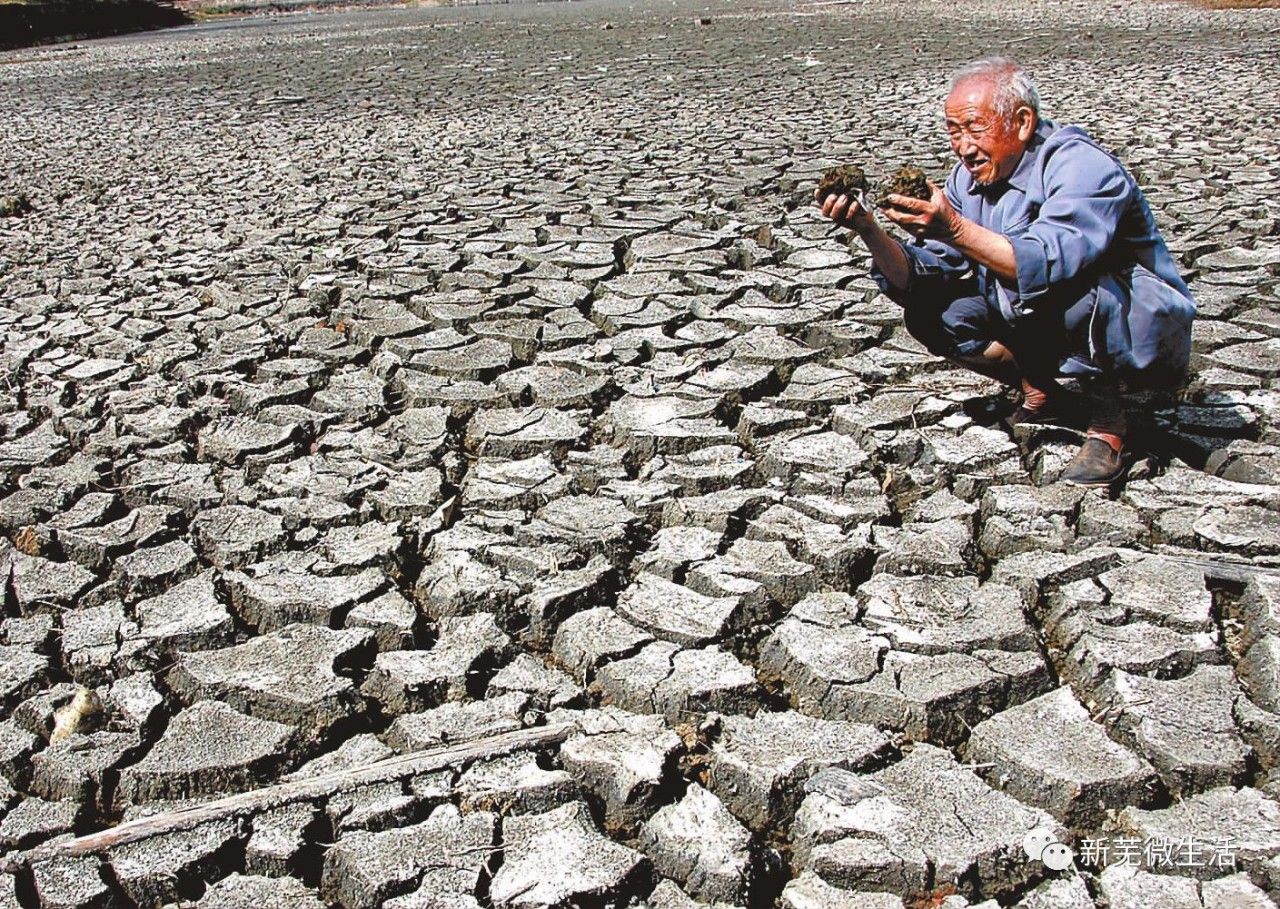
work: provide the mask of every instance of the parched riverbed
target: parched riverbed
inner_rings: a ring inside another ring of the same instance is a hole
[[[718,904],[786,909],[1264,907],[1280,888],[1280,396],[1280,97],[1275,90],[1280,14],[1123,2],[591,2],[374,11],[236,21],[0,55],[0,196],[28,195],[31,211],[0,219],[0,559],[6,581],[0,652],[0,909],[127,907],[416,909]],[[926,354],[867,276],[867,255],[816,214],[811,189],[827,166],[853,161],[877,180],[914,161],[940,182],[950,165],[939,109],[951,68],[1001,51],[1032,69],[1053,119],[1085,125],[1135,170],[1199,301],[1191,382],[1182,401],[1153,413],[1148,455],[1115,491],[1085,492],[1054,482],[1079,440],[1067,429],[996,425],[1000,389]],[[151,816],[154,836],[74,853],[58,842]],[[1073,849],[1079,875],[1027,859],[1023,840],[1037,830]],[[255,791],[194,824],[174,812]]]

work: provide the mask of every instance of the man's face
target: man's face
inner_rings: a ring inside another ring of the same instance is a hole
[[[1000,117],[993,102],[993,84],[986,79],[970,79],[958,84],[949,95],[944,106],[945,123],[952,149],[976,182],[983,185],[990,185],[1008,177],[1014,171],[1034,132],[1035,116],[1029,107],[1020,108],[1010,117]]]

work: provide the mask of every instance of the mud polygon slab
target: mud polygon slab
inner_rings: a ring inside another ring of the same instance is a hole
[[[1114,607],[1123,608],[1132,619],[1144,620],[1182,632],[1206,632],[1214,629],[1212,594],[1205,588],[1204,573],[1202,569],[1168,560],[1152,558],[1137,561],[1101,574],[1097,581],[1111,593],[1110,602]]]
[[[1192,843],[1200,846],[1207,857],[1214,857],[1225,844],[1240,867],[1253,873],[1259,872],[1262,865],[1280,853],[1280,805],[1256,789],[1228,787],[1213,788],[1175,803],[1168,808],[1147,810],[1127,806],[1118,813],[1117,827],[1127,835],[1176,843]],[[1219,877],[1222,870],[1215,861],[1206,861],[1178,871],[1201,879]]]
[[[336,615],[348,610],[357,603],[372,597],[386,585],[386,579],[379,570],[369,569],[353,575],[320,576],[292,566],[264,563],[255,567],[253,575],[236,572],[226,575],[233,604],[242,617],[263,632],[276,630],[296,622],[307,622],[328,627]]]
[[[156,909],[178,899],[179,885],[194,879],[213,877],[226,860],[227,853],[242,834],[236,820],[218,820],[191,828],[125,844],[113,849],[108,856],[111,872],[123,893],[140,909]]]
[[[630,560],[640,528],[640,519],[635,513],[616,501],[602,496],[565,496],[551,501],[540,509],[536,518],[518,532],[518,538],[530,542],[542,541],[567,544],[588,555],[602,555],[615,565],[624,564]]]
[[[751,885],[753,871],[750,834],[714,794],[695,784],[690,786],[679,801],[658,810],[641,828],[640,839],[642,847],[660,873],[680,881],[691,896],[710,902],[717,901],[734,903],[742,901]]]
[[[473,891],[494,847],[496,817],[488,812],[476,812],[463,816],[452,804],[438,807],[427,820],[415,825],[372,833],[361,831],[349,833],[326,852],[320,890],[325,899],[351,909],[376,909],[388,898],[406,893],[416,887],[424,872],[440,875],[434,880],[442,892],[467,893]]]
[[[802,798],[804,783],[820,769],[830,766],[856,770],[889,754],[889,739],[874,726],[813,718],[795,711],[757,713],[757,717],[728,716],[723,718],[720,738],[712,748],[710,786],[732,812],[752,829],[760,832],[789,824]]]
[[[714,418],[716,401],[699,401],[669,396],[640,397],[627,395],[610,405],[605,418],[606,424],[612,428],[616,444],[623,444],[640,460],[648,460],[656,454],[687,453],[704,447],[734,443],[737,439],[733,432]]]
[[[615,610],[604,607],[598,607],[569,616],[557,630],[552,649],[553,657],[580,681],[589,681],[599,666],[609,661],[634,655],[645,645],[655,640],[652,635],[621,617]]]
[[[871,891],[857,891],[833,886],[812,871],[805,871],[786,883],[778,903],[784,909],[906,909],[902,897],[891,893]]]
[[[32,865],[31,876],[36,896],[42,909],[105,909],[113,904],[114,894],[104,879],[101,858],[95,855],[88,855]],[[16,909],[20,904],[14,899],[11,905]],[[0,896],[0,905],[6,905],[4,898]],[[0,878],[0,887],[4,887],[5,879]]]
[[[895,648],[918,653],[971,652],[975,649],[1030,650],[1036,646],[1035,634],[1024,613],[1020,595],[1011,587],[990,583],[981,585],[973,577],[906,576],[878,574],[860,586],[856,594],[863,608],[862,622],[875,633],[887,637]]]
[[[74,562],[56,562],[37,556],[30,556],[12,549],[0,561],[0,566],[10,572],[9,585],[18,606],[24,614],[70,606],[96,583],[97,576]]]
[[[195,905],[196,909],[323,909],[324,905],[317,893],[304,885],[301,881],[287,877],[264,877],[234,873],[208,887],[202,897]]]
[[[604,804],[606,826],[612,829],[630,829],[652,813],[662,796],[664,787],[674,780],[676,756],[681,749],[681,740],[659,717],[609,710],[604,712],[617,718],[610,731],[589,730],[588,734],[569,738],[560,749],[560,757],[563,765],[583,788],[595,794]]]
[[[75,801],[47,801],[38,797],[28,797],[20,801],[0,821],[0,846],[7,849],[26,848],[56,836],[70,832],[81,812],[82,806]]]
[[[366,695],[377,699],[386,713],[400,714],[435,706],[446,700],[464,699],[470,690],[482,688],[486,669],[500,659],[510,642],[489,613],[478,613],[470,616],[445,617],[439,621],[439,638],[431,649],[386,652],[378,655],[371,672],[362,689]]]
[[[1165,909],[1203,909],[1198,884],[1192,879],[1173,875],[1155,874],[1134,865],[1114,865],[1105,869],[1099,877],[1098,885],[1100,893],[1112,909],[1146,909],[1159,905]]]
[[[483,456],[514,458],[528,458],[544,452],[552,452],[555,458],[562,459],[569,449],[578,446],[585,438],[587,430],[574,416],[567,412],[540,407],[482,410],[473,417],[468,425],[466,436],[468,446]]]
[[[528,653],[520,653],[509,663],[495,674],[489,683],[486,696],[491,697],[511,692],[522,692],[527,695],[543,710],[553,709],[568,706],[582,698],[583,692],[581,688],[569,674]]]
[[[430,710],[402,715],[395,719],[384,734],[385,741],[396,750],[402,752],[426,749],[448,743],[456,743],[518,730],[525,726],[524,715],[530,697],[519,691],[492,698],[468,702],[450,702]]]
[[[1120,740],[1128,744],[1155,766],[1165,784],[1174,792],[1185,793],[1238,780],[1250,759],[1250,750],[1241,737],[1233,718],[1232,705],[1242,694],[1230,666],[1202,666],[1186,677],[1169,680],[1152,679],[1114,670],[1099,691],[1099,701],[1109,706],[1109,723]]]
[[[831,884],[851,889],[881,890],[910,896],[947,883],[974,897],[1013,890],[1027,882],[1032,873],[1021,844],[1027,832],[1043,828],[1064,836],[1051,817],[992,789],[944,750],[921,744],[897,764],[865,777],[834,769],[823,770],[809,782],[809,792],[797,815],[795,832],[800,870],[813,870]]]
[[[170,722],[164,734],[141,761],[121,772],[118,795],[128,804],[223,794],[250,788],[274,777],[289,754],[289,747],[295,735],[292,727],[266,720],[249,717],[220,702],[201,701],[177,714]]]
[[[655,576],[642,573],[619,596],[617,611],[620,616],[661,639],[684,646],[698,646],[719,640],[732,631],[740,617],[741,603],[739,597],[711,597]]]
[[[335,631],[314,625],[296,624],[252,639],[243,644],[221,650],[181,654],[170,678],[171,687],[188,701],[217,700],[254,716],[290,725],[307,739],[322,736],[336,723],[350,718],[363,707],[351,679],[337,673],[337,668],[348,669],[372,655],[373,643],[371,632],[361,630]]]
[[[247,872],[275,877],[286,877],[301,870],[302,854],[313,831],[313,825],[320,814],[315,806],[308,803],[294,803],[264,811],[254,816],[251,821],[252,832],[245,846],[245,868]]]
[[[1107,810],[1116,805],[1136,805],[1150,803],[1157,793],[1157,780],[1151,764],[1110,738],[1103,727],[1094,720],[1066,686],[1011,708],[975,726],[966,748],[966,758],[973,763],[992,765],[984,775],[990,782],[1027,804],[1047,810],[1069,828],[1095,830],[1105,818]]]
[[[568,494],[572,485],[570,479],[559,471],[545,455],[536,455],[527,459],[509,460],[481,458],[469,471],[462,488],[463,503],[496,508],[520,508],[533,510],[560,496]]]
[[[580,796],[571,774],[561,769],[546,769],[539,765],[536,756],[528,753],[516,753],[473,764],[459,777],[455,786],[448,787],[451,792],[455,787],[461,798],[462,811],[489,810],[503,814],[545,812]]]
[[[224,505],[201,512],[192,522],[192,534],[198,551],[218,568],[237,568],[248,565],[285,547],[286,541],[280,517],[258,509],[242,505]]]
[[[545,813],[510,817],[504,823],[504,862],[490,884],[490,894],[495,907],[552,907],[587,901],[602,903],[623,896],[629,883],[642,867],[643,857],[633,850],[610,841],[597,831],[585,803],[574,802]]]

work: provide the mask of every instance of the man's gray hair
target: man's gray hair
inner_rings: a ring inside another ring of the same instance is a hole
[[[964,82],[975,80],[989,81],[994,86],[993,101],[997,113],[1004,118],[1010,118],[1019,107],[1027,106],[1039,117],[1040,111],[1040,98],[1036,86],[1025,70],[1013,60],[1003,57],[992,57],[978,60],[966,65],[954,73],[951,83],[952,89]]]

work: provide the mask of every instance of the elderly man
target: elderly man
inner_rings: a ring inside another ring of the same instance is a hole
[[[1007,422],[1049,422],[1073,407],[1058,378],[1075,378],[1086,391],[1088,430],[1083,444],[1062,477],[1079,485],[1106,486],[1124,473],[1127,426],[1119,392],[1131,389],[1170,389],[1184,381],[1195,305],[1160,234],[1142,192],[1124,166],[1078,127],[1061,126],[1040,117],[1038,92],[1026,73],[1012,61],[999,58],[974,62],[955,75],[943,110],[951,147],[959,159],[942,190],[933,185],[929,201],[889,195],[885,216],[916,237],[911,245],[895,241],[855,199],[844,195],[816,199],[827,217],[857,233],[873,255],[873,275],[887,295],[903,306],[905,327],[932,352],[1023,390],[1022,404]]]

